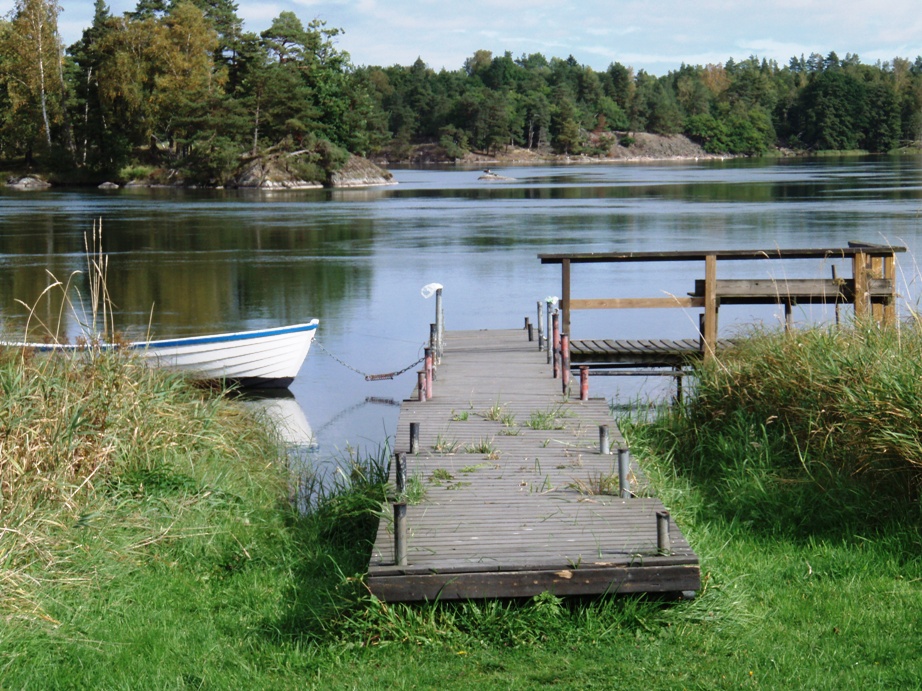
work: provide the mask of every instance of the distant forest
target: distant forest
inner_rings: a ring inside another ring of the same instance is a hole
[[[801,151],[842,150],[889,151],[918,142],[922,128],[922,57],[864,65],[855,54],[797,56],[784,65],[758,58],[701,66],[687,65],[660,77],[615,62],[600,72],[569,58],[475,52],[458,70],[432,70],[421,59],[409,66],[355,66],[335,42],[340,31],[314,19],[306,25],[292,12],[283,12],[261,33],[244,32],[233,0],[139,0],[133,12],[113,17],[104,0],[96,0],[94,19],[79,41],[64,49],[58,31],[59,4],[54,0],[17,0],[13,11],[0,23],[0,158],[9,166],[68,172],[88,179],[121,174],[133,166],[156,166],[180,172],[184,179],[219,185],[231,180],[245,160],[272,152],[297,152],[305,178],[320,180],[344,162],[348,152],[367,156],[387,151],[392,158],[405,156],[419,143],[439,146],[447,158],[459,158],[472,151],[490,153],[512,146],[574,154],[604,155],[615,142],[629,147],[633,133],[685,134],[709,152],[758,156],[782,146]]]

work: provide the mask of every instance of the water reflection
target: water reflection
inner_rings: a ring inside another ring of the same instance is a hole
[[[544,252],[639,251],[844,245],[850,240],[907,244],[914,254],[898,258],[905,277],[900,291],[912,303],[919,280],[914,266],[922,201],[922,169],[917,158],[759,161],[505,168],[495,171],[517,180],[499,185],[478,181],[481,170],[394,170],[400,185],[364,190],[257,192],[253,191],[159,190],[0,192],[0,310],[5,328],[21,338],[28,311],[17,299],[32,305],[55,276],[63,281],[85,267],[83,236],[102,217],[104,249],[109,253],[108,279],[117,328],[130,334],[162,337],[242,330],[320,318],[317,340],[336,358],[313,348],[291,390],[314,431],[313,457],[336,463],[355,449],[376,453],[393,433],[398,410],[375,399],[400,401],[413,391],[415,371],[384,382],[368,382],[336,360],[368,373],[397,371],[418,359],[434,315],[418,289],[431,281],[445,285],[446,326],[450,329],[511,328],[535,311],[536,300],[560,292],[560,268],[540,265],[535,255]],[[581,266],[573,271],[574,290],[585,296],[686,294],[702,271],[697,265],[631,266]],[[573,324],[574,337],[689,338],[698,323],[695,310],[651,310],[616,313],[599,311],[576,313]],[[592,390],[620,400],[656,393],[656,381],[630,386],[619,377]],[[740,309],[721,311],[722,336],[753,319],[773,322],[779,315]],[[67,308],[60,296],[51,295],[36,314],[49,325]],[[829,263],[789,269],[799,275],[829,276]],[[804,307],[797,319],[827,318],[816,308]],[[74,330],[85,317],[66,315],[67,329]],[[85,275],[74,279],[82,297],[88,293]]]
[[[237,403],[268,423],[276,432],[281,443],[290,448],[294,447],[300,451],[309,451],[317,449],[318,443],[302,407],[293,393],[287,389],[265,390],[248,392],[235,399]]]

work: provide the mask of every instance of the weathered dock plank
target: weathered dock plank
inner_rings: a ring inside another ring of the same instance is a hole
[[[368,586],[375,595],[387,601],[529,596],[548,590],[561,595],[697,590],[701,583],[697,558],[671,518],[667,553],[659,554],[657,515],[665,510],[660,500],[650,495],[641,470],[632,462],[629,472],[633,497],[618,497],[618,453],[600,453],[599,425],[610,425],[611,450],[624,445],[603,399],[581,401],[564,396],[560,380],[552,379],[545,355],[521,331],[476,331],[446,333],[444,354],[430,401],[407,400],[402,404],[394,450],[408,452],[410,423],[419,423],[419,453],[406,457],[410,482],[425,488],[423,500],[407,506],[407,565],[396,565],[393,525],[386,506],[369,565]]]

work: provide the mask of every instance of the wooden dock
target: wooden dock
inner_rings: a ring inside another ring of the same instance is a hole
[[[547,358],[522,330],[504,331],[447,332],[431,400],[403,402],[397,429],[396,452],[409,452],[411,422],[419,424],[419,451],[406,456],[411,500],[406,507],[406,565],[395,563],[394,508],[385,505],[369,566],[367,585],[376,596],[389,602],[532,596],[547,591],[560,595],[651,592],[686,593],[700,589],[699,561],[660,501],[651,494],[636,463],[629,463],[630,495],[619,495],[618,446],[624,447],[604,399],[565,398],[560,380],[552,378]],[[611,453],[602,453],[601,425],[610,425]],[[421,499],[412,502],[413,489],[423,490]],[[396,464],[392,463],[391,482],[396,484]]]

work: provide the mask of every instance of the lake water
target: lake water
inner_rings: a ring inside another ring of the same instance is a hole
[[[35,307],[33,335],[53,326],[63,312],[66,333],[77,334],[79,321],[56,300],[36,301],[53,277],[63,282],[85,267],[84,236],[102,218],[104,250],[108,256],[108,287],[117,310],[115,327],[133,337],[163,337],[245,329],[320,319],[317,339],[325,350],[314,348],[291,388],[315,435],[314,457],[319,463],[342,457],[349,448],[376,450],[395,430],[398,402],[411,394],[416,369],[391,381],[367,382],[327,353],[368,374],[398,371],[417,360],[434,314],[434,301],[421,298],[420,287],[432,282],[443,283],[446,326],[450,329],[513,328],[535,313],[537,300],[559,293],[559,267],[539,264],[538,253],[842,246],[851,240],[906,245],[911,253],[900,256],[901,293],[916,304],[922,206],[922,160],[906,157],[897,159],[744,161],[510,168],[495,170],[516,180],[482,183],[477,170],[394,170],[397,186],[370,189],[278,192],[160,190],[0,192],[0,312],[5,333],[21,338],[27,321],[25,303]],[[574,267],[574,296],[588,297],[684,295],[703,274],[703,266],[679,264],[642,265]],[[575,313],[572,337],[693,337],[697,316],[678,310]],[[593,386],[593,393],[623,400],[639,395],[661,395],[662,382],[610,379]],[[721,314],[722,335],[750,320],[776,321],[778,309],[725,308]],[[803,277],[829,277],[828,264],[785,265],[784,271]],[[829,319],[826,310],[796,309],[796,319]],[[720,269],[722,278],[754,271],[751,264]],[[755,269],[767,276],[782,270],[775,263]],[[87,291],[84,275],[71,279],[84,296]]]

